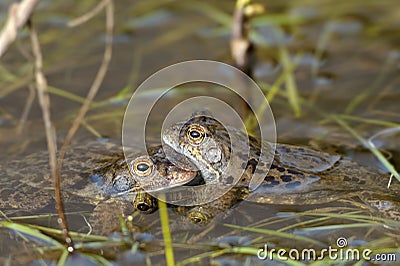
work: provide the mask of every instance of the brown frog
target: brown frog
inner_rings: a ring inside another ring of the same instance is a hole
[[[363,167],[349,159],[304,147],[282,144],[275,144],[277,149],[273,150],[274,144],[263,142],[253,137],[249,137],[248,146],[246,142],[241,144],[240,140],[247,140],[247,135],[238,129],[223,125],[206,112],[193,117],[187,121],[175,124],[165,129],[162,133],[163,142],[169,146],[175,153],[172,157],[179,162],[178,155],[183,156],[182,161],[188,160],[199,169],[206,183],[227,185],[234,183],[235,187],[242,187],[247,188],[249,193],[241,193],[247,200],[260,203],[277,204],[294,204],[298,205],[324,203],[344,198],[357,197],[377,209],[380,214],[398,220],[400,219],[400,190],[397,184],[387,190],[387,179],[384,174]],[[232,176],[224,172],[232,162],[238,164],[244,172],[241,176]],[[254,191],[248,186],[255,175],[262,175],[264,180],[261,185]],[[211,202],[211,213],[201,214],[199,207],[192,208],[192,212],[198,212],[198,216],[211,217],[215,214]],[[236,147],[240,151],[241,146],[246,148],[250,151],[235,154],[231,151]],[[260,149],[263,144],[267,148],[267,152],[263,154]],[[201,212],[206,212],[206,208],[201,207]]]
[[[182,185],[195,178],[199,174],[195,171],[186,171],[178,168],[167,160],[160,145],[150,148],[147,155],[132,153],[126,160],[122,152],[122,148],[114,144],[105,142],[91,142],[85,145],[70,147],[64,160],[62,172],[62,190],[64,203],[84,203],[92,205],[103,212],[95,215],[101,224],[106,215],[111,212],[98,206],[107,202],[110,209],[114,205],[119,207],[113,209],[123,210],[130,205],[144,212],[149,213],[155,210],[157,206],[154,197],[144,197],[148,200],[143,200],[142,194],[143,189],[150,191],[156,191],[170,187]],[[0,209],[4,214],[9,215],[18,212],[38,213],[42,210],[48,211],[54,209],[53,188],[53,181],[50,175],[47,152],[40,152],[28,156],[21,160],[10,161],[0,166]],[[140,185],[136,180],[141,179]]]

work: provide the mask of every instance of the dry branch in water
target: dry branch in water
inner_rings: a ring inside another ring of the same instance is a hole
[[[60,184],[60,175],[57,174],[56,141],[56,136],[55,129],[52,124],[50,116],[50,100],[47,89],[47,81],[42,71],[43,63],[42,55],[37,33],[30,20],[31,15],[38,1],[36,0],[24,0],[19,3],[12,4],[9,9],[8,18],[3,29],[0,34],[0,57],[6,52],[10,44],[14,42],[18,34],[18,31],[28,23],[29,31],[34,59],[34,73],[39,102],[42,110],[42,114],[45,127],[46,136],[49,155],[49,162],[51,170],[51,175],[54,181],[55,195],[59,219],[58,218],[59,223],[63,230],[66,243],[68,247],[68,251],[73,252],[73,243],[69,233],[62,202]],[[27,115],[27,113],[33,100],[34,94],[31,93],[31,96],[27,103],[22,119],[17,131],[21,131],[21,126]]]
[[[42,70],[43,63],[41,50],[36,30],[29,22],[29,30],[35,63],[35,78],[39,101],[42,111],[45,126],[51,173],[54,181],[55,195],[59,217],[58,221],[63,231],[69,253],[74,251],[73,243],[70,236],[62,202],[61,191],[61,173],[62,161],[68,145],[78,129],[80,124],[89,108],[90,104],[100,87],[107,71],[112,53],[112,37],[114,22],[113,14],[114,10],[112,0],[104,0],[85,16],[81,19],[76,20],[73,24],[78,24],[91,18],[104,8],[106,9],[106,29],[107,37],[106,46],[102,63],[96,77],[82,106],[78,115],[69,131],[61,150],[58,163],[56,156],[56,134],[50,118],[50,101],[47,89],[47,82]],[[20,29],[28,22],[33,11],[38,1],[36,0],[24,0],[21,2],[10,5],[8,18],[3,29],[0,34],[0,57],[6,52],[10,44],[14,42]],[[30,105],[28,100],[28,107]]]
[[[52,124],[50,116],[50,100],[47,89],[47,82],[42,70],[43,63],[41,50],[36,30],[30,22],[29,26],[33,54],[35,59],[35,78],[39,101],[42,111],[43,119],[45,126],[46,136],[49,155],[49,162],[51,169],[51,174],[54,180],[55,196],[59,218],[58,221],[63,230],[66,243],[68,247],[68,251],[73,252],[73,243],[71,237],[70,237],[63,206],[61,194],[60,182],[60,176],[56,170],[57,163],[56,156],[56,137],[55,130]]]
[[[14,42],[17,36],[18,32],[26,23],[30,17],[38,1],[39,0],[24,0],[19,3],[15,3],[10,6],[8,14],[8,18],[3,29],[0,34],[0,59],[7,50],[10,44]]]
[[[114,6],[112,0],[103,0],[98,6],[93,9],[97,10],[99,6],[105,7],[106,17],[106,45],[103,57],[102,63],[84,102],[68,133],[66,138],[61,148],[58,160],[57,169],[57,176],[60,177],[61,176],[62,162],[66,152],[67,148],[73,137],[77,131],[84,117],[88,110],[93,99],[97,93],[103,81],[109,65],[112,55],[112,42],[113,38],[114,16]]]

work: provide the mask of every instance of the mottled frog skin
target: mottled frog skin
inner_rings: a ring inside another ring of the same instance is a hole
[[[276,149],[274,153],[271,152],[274,145],[270,143],[263,143],[254,137],[249,137],[249,153],[231,155],[233,145],[239,146],[246,146],[236,141],[247,137],[241,130],[230,127],[225,127],[208,114],[194,116],[187,121],[175,124],[165,129],[162,133],[163,142],[179,154],[187,159],[199,169],[206,183],[219,184],[230,184],[237,179],[236,187],[243,187],[248,189],[251,178],[256,174],[262,175],[264,180],[259,188],[244,195],[247,200],[261,203],[278,204],[294,204],[298,205],[324,203],[339,199],[357,196],[365,202],[378,209],[381,214],[399,220],[400,216],[400,190],[398,184],[393,185],[391,189],[387,189],[388,176],[363,167],[349,159],[304,147],[282,144],[276,144]],[[235,163],[239,161],[244,173],[238,178],[223,174],[230,160]],[[262,144],[269,148],[267,154],[260,154],[260,148]],[[209,212],[215,212],[211,202]],[[231,143],[232,133],[235,141]],[[204,216],[212,217],[212,213]]]

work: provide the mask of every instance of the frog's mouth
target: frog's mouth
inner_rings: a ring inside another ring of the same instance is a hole
[[[167,191],[172,188],[184,186],[192,186],[196,185],[201,184],[202,180],[201,174],[200,174],[196,172],[184,172],[190,176],[194,176],[190,179],[184,178],[183,177],[181,181],[174,181],[176,182],[172,184],[169,182],[165,182],[165,185],[161,182],[150,182],[146,184],[144,184],[141,188],[145,191],[150,193],[154,192]],[[177,177],[175,178],[179,178],[181,177]]]
[[[197,171],[199,170],[193,161],[194,159],[189,156],[191,155],[187,153],[179,141],[179,137],[176,133],[181,131],[181,124],[175,124],[165,129],[162,133],[162,144],[165,156],[172,163],[179,168],[188,171]]]

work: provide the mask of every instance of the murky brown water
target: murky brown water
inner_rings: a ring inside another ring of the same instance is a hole
[[[338,114],[364,137],[368,138],[383,130],[400,125],[400,81],[398,73],[400,60],[398,2],[394,1],[300,1],[268,1],[267,14],[253,19],[258,60],[255,70],[255,80],[264,88],[274,83],[282,73],[278,54],[279,46],[285,45],[293,59],[300,57],[295,73],[297,87],[303,100],[302,117],[296,118],[286,97],[280,93],[270,102],[276,120],[278,142],[307,145],[311,140],[321,140],[325,143],[345,145],[343,152],[364,164],[378,167],[379,163],[371,156],[359,149],[361,145],[351,134],[325,115]],[[159,69],[181,61],[197,59],[208,59],[231,63],[229,48],[229,28],[220,22],[229,18],[234,6],[234,2],[216,1],[152,1],[119,1],[115,3],[115,37],[111,64],[95,102],[105,104],[90,110],[86,120],[89,127],[82,126],[75,138],[75,142],[82,143],[96,138],[92,131],[115,141],[121,140],[121,122],[130,93],[146,78]],[[211,250],[203,245],[229,234],[246,236],[252,240],[251,247],[262,247],[266,242],[278,247],[291,248],[324,247],[334,243],[338,237],[345,237],[353,246],[369,244],[377,249],[380,239],[389,252],[399,248],[399,224],[392,225],[356,226],[350,229],[322,227],[318,230],[307,230],[311,227],[357,223],[365,220],[328,217],[324,220],[316,220],[317,215],[300,216],[295,213],[319,209],[323,212],[341,213],[361,210],[351,205],[336,203],[320,206],[266,206],[248,203],[243,203],[229,213],[216,218],[216,228],[187,225],[174,226],[174,220],[181,219],[172,212],[170,217],[173,240],[177,245],[175,259],[180,261]],[[85,1],[58,3],[43,0],[35,12],[34,21],[38,28],[45,64],[45,73],[50,86],[84,98],[100,64],[104,47],[104,14],[76,28],[67,28],[65,23],[90,9],[97,1]],[[17,135],[16,129],[29,93],[31,66],[23,55],[23,51],[30,53],[29,39],[25,31],[0,62],[0,161],[19,157],[47,148],[37,96],[22,131]],[[63,139],[81,104],[77,101],[51,93],[52,116],[59,141]],[[266,224],[262,228],[276,230],[316,218],[309,224],[301,224],[283,231],[315,239],[319,244],[296,241],[263,233],[239,230],[234,232],[224,223],[246,226],[265,220]],[[0,231],[0,261],[6,261],[10,253],[13,258],[20,247],[29,245],[8,231]],[[392,153],[395,166],[400,169],[399,133],[389,132],[376,138],[376,144]],[[256,256],[214,255],[204,256],[203,263],[216,260],[217,265],[234,265],[246,262],[250,265],[260,263]],[[159,108],[164,111],[170,109],[185,98],[195,95],[206,95],[201,91],[194,92],[185,89],[164,98]],[[154,220],[156,222],[144,231],[154,234],[162,244],[158,213],[142,217],[136,222],[143,226]],[[163,116],[154,113],[147,133],[157,138]],[[156,247],[155,251],[144,251],[152,263],[164,264],[164,255]],[[81,215],[74,215],[70,220],[75,229],[85,224]],[[0,3],[0,22],[4,21],[8,2]],[[275,25],[280,15],[297,20],[284,22],[282,27]],[[53,219],[30,222],[57,227]],[[221,100],[238,102],[222,91]],[[178,244],[186,242],[188,238],[194,243],[191,249]],[[198,239],[190,239],[206,229],[211,231]],[[122,98],[114,97],[125,88],[129,91]],[[278,30],[284,36],[277,39]],[[9,240],[18,238],[9,246]],[[211,90],[210,95],[218,95]]]

